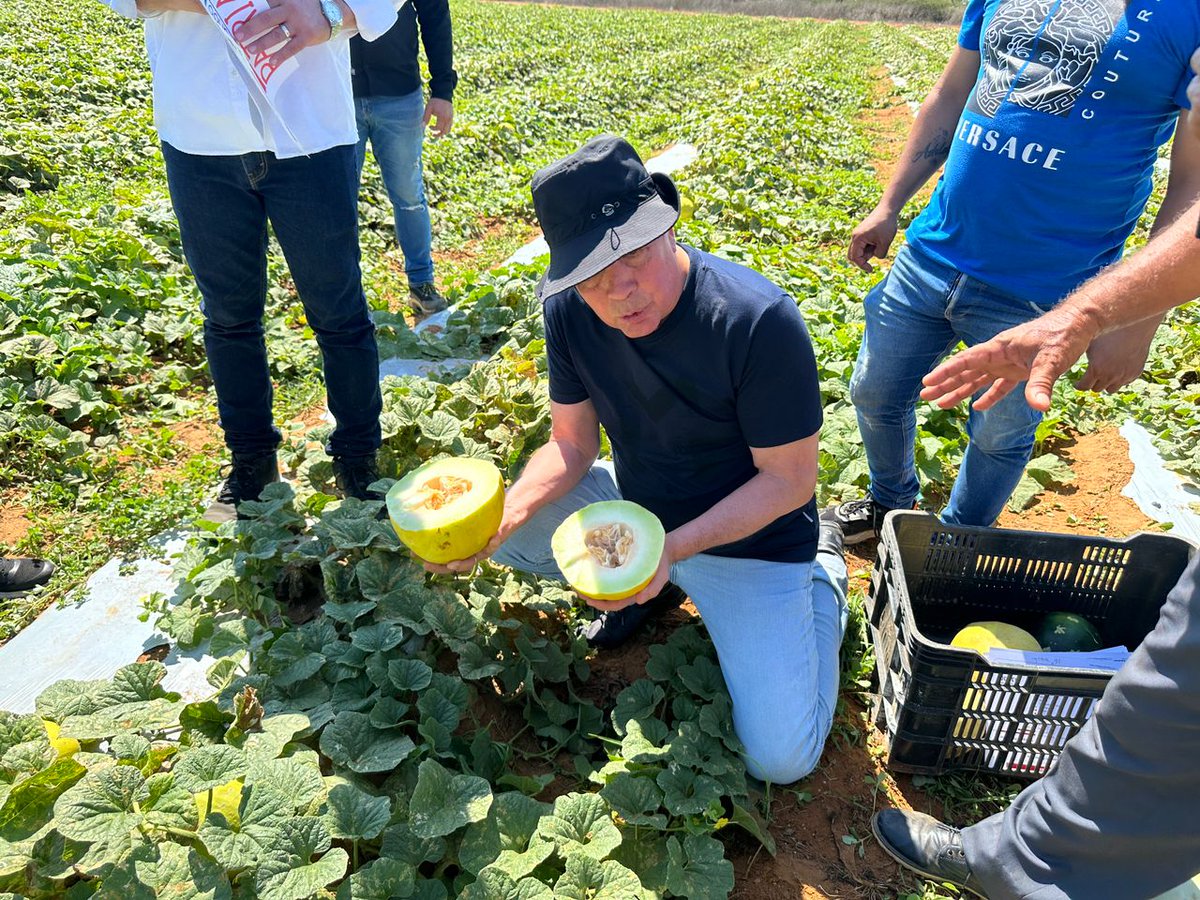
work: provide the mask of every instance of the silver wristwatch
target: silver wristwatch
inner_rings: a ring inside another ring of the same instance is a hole
[[[330,40],[336,38],[343,28],[343,16],[340,8],[334,0],[319,0],[319,5],[322,13],[329,24],[330,28]]]

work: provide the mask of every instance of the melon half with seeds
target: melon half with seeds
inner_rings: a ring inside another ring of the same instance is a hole
[[[398,537],[414,554],[424,560],[439,564],[471,557],[486,547],[499,528],[504,508],[504,486],[500,470],[490,461],[467,457],[437,459],[424,464],[393,485],[386,497],[388,513]]]
[[[663,526],[655,515],[639,505],[629,501],[603,501],[588,505],[565,519],[553,534],[551,545],[554,557],[565,578],[578,593],[599,600],[621,600],[638,593],[653,579],[662,555],[665,539]]]

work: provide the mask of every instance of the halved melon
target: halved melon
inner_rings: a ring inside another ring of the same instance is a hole
[[[662,555],[665,539],[663,526],[655,515],[636,503],[620,500],[593,503],[566,518],[552,536],[551,546],[554,557],[565,578],[578,593],[601,600],[620,600],[636,594],[653,579]]]
[[[1043,648],[1029,631],[1003,622],[993,621],[981,621],[969,624],[960,630],[951,641],[951,646],[974,650],[985,656],[990,649],[1006,649],[1037,652]]]
[[[490,461],[467,457],[437,459],[424,464],[393,485],[386,498],[389,517],[399,538],[415,555],[427,561],[440,564],[473,556],[485,547],[499,528],[504,509],[504,486],[500,470]]]

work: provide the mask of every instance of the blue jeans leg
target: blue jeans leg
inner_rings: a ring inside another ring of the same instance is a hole
[[[369,139],[394,211],[396,238],[404,257],[406,274],[410,285],[428,284],[434,281],[434,270],[431,252],[432,237],[430,216],[424,189],[422,151],[425,128],[422,120],[425,106],[423,92],[419,89],[409,94],[398,97],[369,97],[356,99],[356,114],[359,132],[358,161],[360,174],[365,154],[366,143]]]
[[[262,322],[267,288],[266,257],[268,220],[275,231],[322,351],[330,408],[338,422],[327,449],[335,455],[367,455],[379,447],[381,400],[374,329],[362,290],[357,232],[357,185],[353,146],[336,147],[312,156],[280,160],[265,151],[237,156],[203,156],[183,153],[164,143],[163,149],[172,201],[179,221],[185,254],[202,294],[207,355],[227,444],[234,453],[255,454],[275,449],[281,437],[272,420],[272,390]]]
[[[865,298],[866,328],[850,386],[871,474],[871,494],[878,503],[893,508],[909,508],[918,496],[919,486],[914,460],[916,409],[923,376],[961,340],[970,347],[1041,314],[1043,307],[1002,292],[906,247],[901,250],[889,275]],[[971,409],[968,418],[968,447],[942,518],[948,523],[985,526],[993,523],[1021,477],[1029,458],[1040,415],[1024,402],[1023,385],[986,413]]]
[[[871,476],[870,493],[877,503],[890,508],[911,508],[918,496],[920,488],[915,466],[916,406],[923,376],[959,341],[945,317],[945,308],[961,277],[956,271],[919,258],[907,247],[900,250],[888,275],[870,291],[864,301],[866,326],[850,385],[851,400],[854,405]]]
[[[357,218],[358,182],[354,146],[345,144],[308,157],[272,161],[267,175],[260,183],[269,219],[281,247],[322,354],[329,408],[337,422],[326,448],[331,455],[353,457],[373,454],[381,444],[380,414],[382,407],[375,328],[362,288]]]
[[[776,563],[699,554],[672,567],[671,580],[685,590],[699,609],[716,647],[725,679],[732,698],[735,730],[746,748],[746,767],[755,778],[790,784],[815,768],[832,723],[838,689],[840,645],[846,622],[846,567],[840,556],[820,553],[814,563]],[[496,551],[493,561],[546,577],[562,578],[550,550],[550,537],[564,518],[589,503],[621,498],[610,464],[600,461],[567,496],[544,507]]]
[[[778,784],[792,783],[810,773],[817,766],[834,717],[840,673],[839,652],[847,618],[846,567],[840,555],[821,553],[813,563],[785,563],[698,554],[673,566],[670,578],[688,593],[699,611],[716,648],[725,681],[732,699],[735,731],[745,747],[745,764],[752,777]]]
[[[946,523],[989,527],[995,522],[1022,476],[1033,450],[1037,428],[1043,416],[1026,403],[1023,383],[988,411],[970,410],[967,427],[969,441],[947,505],[941,516]],[[968,346],[986,341],[1003,331],[1040,316],[1050,305],[1041,306],[1000,292],[970,277],[964,277],[963,290],[949,313],[955,331]]]
[[[263,316],[267,285],[267,217],[264,197],[251,186],[251,175],[260,174],[266,165],[252,156],[200,156],[182,153],[164,142],[162,147],[171,199],[180,227],[183,249],[201,294],[206,352],[218,402],[218,413],[228,447],[234,453],[252,455],[273,451],[281,439],[272,417],[273,392],[264,337]]]

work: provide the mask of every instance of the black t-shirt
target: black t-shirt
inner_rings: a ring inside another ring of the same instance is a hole
[[[565,405],[591,400],[612,444],[616,473],[622,496],[655,512],[668,532],[699,516],[757,474],[749,448],[771,448],[811,436],[821,428],[822,411],[814,353],[796,302],[768,279],[740,265],[685,246],[690,260],[689,274],[679,302],[652,334],[634,340],[600,321],[573,288],[545,299],[544,316],[551,399]],[[802,563],[814,559],[818,529],[815,499],[746,538],[704,551],[714,555]]]

